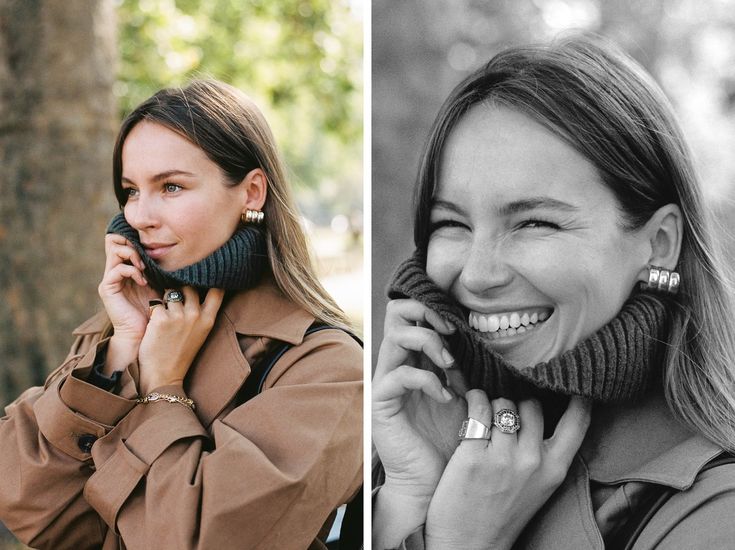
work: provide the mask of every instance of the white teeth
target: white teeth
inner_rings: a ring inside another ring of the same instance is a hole
[[[547,311],[527,313],[521,314],[517,312],[513,312],[505,315],[486,315],[474,312],[469,313],[468,322],[472,328],[488,335],[495,339],[516,334],[521,334],[534,328],[537,323],[545,321],[551,314]]]
[[[498,317],[494,315],[489,317],[488,322],[488,331],[492,332],[496,332],[499,329],[500,325],[500,321]]]

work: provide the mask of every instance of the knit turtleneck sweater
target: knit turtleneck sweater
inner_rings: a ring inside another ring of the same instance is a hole
[[[428,277],[425,270],[425,258],[417,251],[413,256],[399,266],[388,289],[389,298],[411,298],[421,303],[458,328],[447,340],[451,351],[470,388],[484,389],[490,399],[503,396],[514,400],[533,396],[548,402],[555,395],[579,395],[600,402],[620,402],[638,399],[649,390],[659,375],[667,333],[667,310],[664,296],[638,292],[624,304],[617,317],[571,349],[548,361],[522,368],[510,365],[492,348],[489,342],[481,333],[469,327],[467,313]]]
[[[238,290],[252,287],[258,282],[268,265],[266,238],[262,230],[254,225],[241,225],[229,240],[207,257],[191,265],[172,271],[163,270],[146,252],[140,241],[137,230],[130,226],[121,212],[111,220],[106,232],[122,235],[131,242],[133,246],[140,255],[145,267],[144,275],[154,289],[161,291],[167,288],[180,288],[184,286],[192,286],[199,289],[220,288],[227,290]]]

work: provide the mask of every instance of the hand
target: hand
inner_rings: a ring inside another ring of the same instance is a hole
[[[541,406],[537,400],[520,401],[517,409],[523,426],[516,434],[503,433],[496,427],[492,427],[491,440],[463,440],[448,463],[431,502],[426,523],[426,536],[427,548],[456,549],[509,549],[533,516],[563,481],[588,428],[590,419],[590,406],[588,401],[573,396],[551,439],[543,440],[544,421]],[[506,399],[496,399],[490,404],[485,393],[479,389],[467,393],[468,415],[488,426],[492,426],[493,413],[503,409],[517,410],[514,403]]]
[[[149,285],[143,274],[145,267],[140,256],[129,241],[120,235],[108,234],[105,238],[106,265],[103,278],[99,286],[98,291],[114,329],[114,333],[117,337],[140,342],[145,332],[148,321],[148,304],[150,299],[161,298]]]
[[[372,388],[373,408],[373,436],[375,446],[385,470],[386,480],[378,495],[375,520],[376,544],[380,546],[392,546],[413,527],[423,524],[430,500],[448,459],[440,449],[440,439],[455,441],[459,424],[466,413],[463,401],[452,396],[434,373],[413,367],[420,351],[438,366],[449,369],[454,363],[440,336],[451,334],[455,329],[435,313],[414,300],[395,300],[388,303],[384,333]],[[390,524],[408,531],[402,534],[393,529]],[[431,409],[440,411],[430,417]]]
[[[113,335],[109,343],[105,365],[103,373],[109,376],[112,372],[123,369],[137,358],[139,346],[148,324],[148,305],[150,300],[161,297],[149,285],[143,274],[145,267],[140,256],[128,240],[118,234],[108,234],[105,238],[106,264],[103,278],[99,286],[98,291],[114,330]]]
[[[198,292],[193,287],[184,287],[182,291],[184,295],[184,302],[168,302],[167,307],[157,306],[152,309],[151,316],[140,346],[138,357],[140,373],[139,386],[140,392],[144,395],[161,386],[182,384],[190,366],[213,326],[224,296],[223,289],[210,289],[203,303],[200,306]]]

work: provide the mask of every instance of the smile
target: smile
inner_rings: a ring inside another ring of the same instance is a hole
[[[468,322],[471,327],[476,330],[483,333],[487,333],[491,338],[496,339],[524,333],[532,330],[542,323],[547,320],[551,312],[546,309],[540,309],[536,310],[530,310],[518,311],[494,314],[487,314],[471,311],[469,314]]]

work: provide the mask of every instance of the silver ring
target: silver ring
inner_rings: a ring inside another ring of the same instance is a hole
[[[463,421],[458,434],[458,439],[462,440],[473,439],[477,439],[490,440],[490,435],[491,431],[490,428],[474,418],[469,417]]]
[[[165,293],[163,298],[166,303],[179,302],[184,302],[184,296],[182,292],[178,290],[170,290]]]
[[[493,425],[498,428],[501,432],[511,434],[517,432],[521,427],[519,415],[515,411],[508,409],[500,409],[494,416]]]

